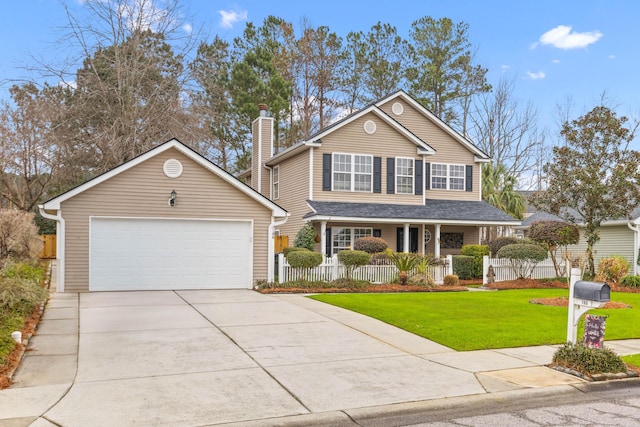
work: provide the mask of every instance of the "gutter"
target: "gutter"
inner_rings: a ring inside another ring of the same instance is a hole
[[[284,224],[288,221],[289,217],[289,213],[287,213],[287,216],[283,219],[279,221],[275,221],[273,215],[271,222],[268,227],[268,275],[267,280],[270,282],[274,282],[275,276],[275,269],[274,234],[275,228]]]
[[[634,232],[634,245],[633,260],[634,258],[633,267],[633,274],[638,276],[638,256],[640,255],[638,252],[639,249],[638,244],[640,237],[640,229],[637,225],[633,224],[633,220],[627,223],[628,228]]]
[[[39,213],[45,218],[56,221],[56,258],[57,264],[56,268],[57,276],[56,281],[57,279],[56,292],[64,292],[65,282],[64,284],[65,276],[65,258],[64,254],[65,242],[65,221],[61,214],[61,210],[59,208],[56,215],[51,215],[45,211],[44,205],[39,205]]]

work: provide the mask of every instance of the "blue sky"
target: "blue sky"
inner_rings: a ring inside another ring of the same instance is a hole
[[[640,112],[640,91],[637,76],[640,63],[640,2],[633,0],[538,1],[534,2],[483,0],[434,1],[430,0],[358,1],[247,0],[243,1],[182,0],[186,13],[195,17],[188,22],[194,28],[201,26],[211,35],[217,34],[229,40],[241,33],[247,20],[259,24],[268,15],[276,15],[294,23],[298,29],[301,18],[306,18],[313,26],[326,25],[343,37],[351,30],[367,31],[378,21],[387,22],[397,27],[400,34],[407,37],[412,21],[427,15],[435,18],[448,17],[456,22],[463,21],[470,25],[470,41],[477,49],[477,61],[489,69],[488,81],[495,84],[503,74],[515,82],[515,95],[522,103],[531,101],[538,111],[541,126],[546,127],[551,134],[557,134],[555,106],[571,98],[574,105],[574,118],[598,104],[603,91],[619,113],[637,117]],[[25,73],[20,66],[31,61],[31,55],[54,61],[60,60],[65,52],[65,46],[52,44],[60,37],[60,28],[66,24],[65,11],[58,0],[23,0],[4,2],[0,22],[0,98],[6,97],[7,80],[23,77]],[[70,0],[80,7],[81,0]]]

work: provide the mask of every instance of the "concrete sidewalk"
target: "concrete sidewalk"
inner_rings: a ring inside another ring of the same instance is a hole
[[[354,425],[352,418],[454,404],[480,399],[504,399],[553,393],[578,393],[582,380],[541,366],[550,362],[554,346],[458,352],[365,316],[295,295],[268,296],[248,291],[198,291],[114,292],[83,294],[52,294],[40,325],[10,389],[0,391],[0,426],[42,426],[235,425]],[[640,353],[640,339],[606,343],[620,354]]]

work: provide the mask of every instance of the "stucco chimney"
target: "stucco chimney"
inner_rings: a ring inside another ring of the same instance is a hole
[[[270,197],[271,188],[270,187],[270,170],[265,167],[265,163],[273,156],[273,139],[274,119],[268,116],[268,108],[267,104],[262,103],[258,105],[259,115],[252,124],[252,168],[251,185],[253,188],[267,197]]]

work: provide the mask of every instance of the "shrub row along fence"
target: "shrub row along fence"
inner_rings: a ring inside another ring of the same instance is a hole
[[[325,257],[321,265],[315,268],[301,269],[291,268],[283,254],[281,252],[278,256],[278,282],[283,283],[299,280],[318,281],[332,281],[346,277],[345,266],[338,261],[337,254],[330,257]],[[357,268],[353,274],[352,279],[357,280],[363,280],[375,283],[389,283],[397,280],[398,274],[398,270],[390,261],[382,265],[367,265]],[[442,284],[446,275],[452,274],[452,263],[451,256],[447,256],[444,260],[443,264],[428,267],[428,272],[436,284]],[[417,273],[415,269],[409,272],[409,277]]]
[[[489,277],[489,266],[491,266],[493,271],[494,281],[496,282],[514,280],[518,278],[508,259],[504,258],[490,258],[487,256],[483,256],[483,284],[487,284]],[[556,274],[551,257],[547,259],[536,264],[532,271],[530,278],[537,279],[548,278],[552,278],[556,276]]]

